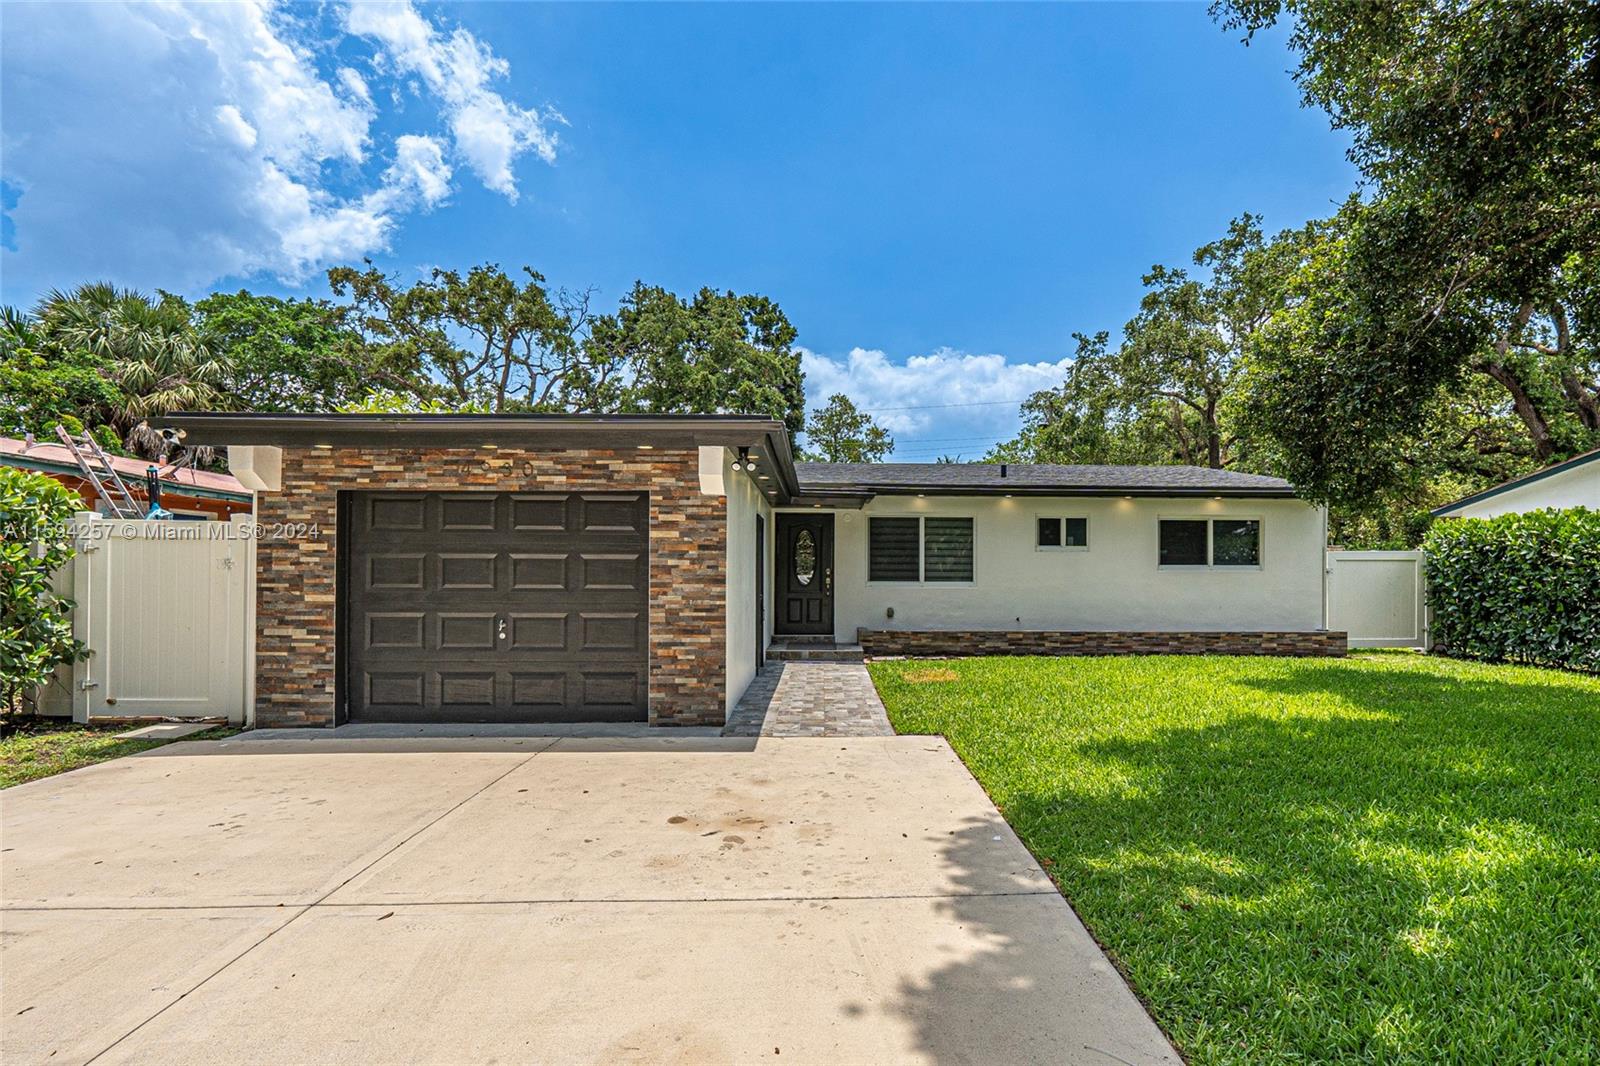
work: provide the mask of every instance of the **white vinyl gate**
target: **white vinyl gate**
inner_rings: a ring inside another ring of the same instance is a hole
[[[1348,632],[1350,647],[1405,647],[1426,649],[1428,642],[1424,553],[1417,551],[1329,551],[1326,556],[1327,610],[1326,628]]]
[[[84,513],[75,520],[77,555],[55,578],[57,590],[75,601],[74,632],[92,651],[88,659],[57,671],[56,682],[40,692],[41,710],[83,722],[102,717],[225,717],[238,724],[246,720],[251,576],[254,568],[254,544],[248,515],[229,522],[122,520]]]

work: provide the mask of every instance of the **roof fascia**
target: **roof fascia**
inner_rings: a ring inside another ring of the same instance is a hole
[[[1550,477],[1562,474],[1600,459],[1600,448],[1538,471],[1502,483],[1435,509],[1429,513],[1434,517],[1447,517],[1456,510],[1538,482]]]

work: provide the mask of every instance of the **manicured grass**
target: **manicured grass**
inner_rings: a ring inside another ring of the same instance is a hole
[[[0,789],[100,762],[186,740],[210,740],[237,733],[237,729],[222,727],[194,734],[179,741],[117,739],[113,734],[133,728],[125,725],[94,727],[46,720],[31,722],[0,740]]]
[[[1600,1062],[1600,679],[1533,668],[1485,665],[1388,652],[1335,660],[1173,657],[876,662],[870,670],[900,732],[945,734],[1182,1050],[1195,1063],[1338,1061]]]

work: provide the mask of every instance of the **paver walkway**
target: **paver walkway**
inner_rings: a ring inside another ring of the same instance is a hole
[[[766,663],[729,717],[724,736],[894,736],[884,707],[863,664],[793,661]]]

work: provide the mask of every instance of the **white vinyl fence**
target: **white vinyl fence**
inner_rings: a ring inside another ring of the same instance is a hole
[[[1424,553],[1417,551],[1329,551],[1326,556],[1327,608],[1327,629],[1348,631],[1350,647],[1405,647],[1427,649],[1428,641]]]
[[[74,634],[92,650],[88,659],[57,671],[56,682],[39,693],[42,711],[84,722],[103,717],[225,717],[236,724],[245,721],[251,604],[249,598],[255,551],[248,515],[227,523],[109,519],[84,512],[75,521],[77,555],[56,577],[57,590],[75,601]]]

